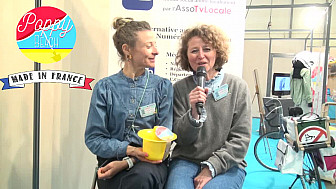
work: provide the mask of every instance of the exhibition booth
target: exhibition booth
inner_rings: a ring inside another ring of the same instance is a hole
[[[255,145],[261,135],[271,132],[278,132],[280,123],[287,122],[294,127],[295,123],[286,119],[293,115],[291,108],[302,107],[302,114],[310,113],[328,118],[328,137],[334,135],[336,90],[336,26],[334,22],[336,15],[334,0],[323,0],[295,2],[290,0],[284,1],[275,1],[259,0],[255,1],[215,0],[140,0],[136,1],[124,0],[89,1],[85,0],[57,0],[53,1],[33,0],[2,1],[2,16],[0,17],[2,42],[0,46],[0,120],[0,178],[1,188],[90,188],[93,184],[97,162],[96,156],[86,147],[84,136],[92,92],[98,81],[120,71],[122,67],[118,53],[114,47],[112,36],[116,30],[111,26],[115,17],[131,17],[135,19],[148,21],[155,33],[159,54],[156,58],[156,65],[147,71],[167,79],[173,84],[194,73],[183,70],[175,64],[181,34],[189,27],[203,23],[216,25],[227,34],[231,48],[229,60],[223,67],[224,71],[243,79],[247,84],[251,98],[252,112],[252,136],[246,157],[247,173],[243,188],[288,188],[294,182],[293,188],[302,188],[298,174],[284,173],[265,168],[255,156]],[[299,71],[305,68],[310,75],[308,82],[311,99],[302,103],[297,103],[297,93],[303,93],[292,85],[297,61],[304,65]],[[335,188],[335,168],[319,170],[322,188]],[[313,26],[305,26],[303,19],[309,14],[308,22]],[[326,147],[332,149],[331,140]],[[330,106],[327,111],[323,108],[326,104]]]

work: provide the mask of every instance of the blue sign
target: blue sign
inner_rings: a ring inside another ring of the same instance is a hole
[[[122,4],[125,9],[132,10],[150,10],[153,6],[153,0],[122,0]]]

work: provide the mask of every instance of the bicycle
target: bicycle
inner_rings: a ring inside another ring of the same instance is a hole
[[[317,114],[313,113],[307,113],[296,119],[292,119],[293,127],[295,131],[295,136],[291,137],[289,133],[285,133],[285,137],[290,145],[291,144],[296,152],[298,152],[298,150],[303,151],[304,156],[303,163],[303,174],[297,176],[290,187],[290,189],[299,178],[304,188],[322,188],[322,184],[319,173],[317,163],[321,161],[320,153],[319,149],[323,148],[334,147],[335,143],[334,139],[330,136],[329,123],[329,116],[321,117]],[[321,132],[313,137],[309,131],[319,131]],[[325,132],[325,138],[321,138],[322,131],[323,129]],[[304,117],[310,114],[309,119]]]
[[[283,123],[283,113],[282,106],[280,101],[276,99],[270,99],[276,101],[279,105],[272,104],[274,108],[267,114],[262,122],[268,121],[270,126],[277,127],[278,131],[265,132],[268,131],[263,123],[261,129],[262,134],[257,140],[254,146],[254,154],[258,162],[265,168],[270,170],[279,172],[279,170],[276,166],[275,163],[277,148],[278,141],[281,139],[291,144],[295,151],[298,152],[299,148],[296,140],[291,140],[291,139],[286,128]],[[298,175],[289,188],[292,188],[299,178],[304,189],[309,188],[317,188],[321,189],[322,185],[319,174],[318,169],[316,157],[315,155],[319,148],[307,148],[302,150],[303,152],[303,175]],[[272,125],[269,118],[269,115],[274,112],[275,112],[278,117],[279,121],[279,125]],[[268,105],[269,101],[265,105],[266,108],[271,107]]]

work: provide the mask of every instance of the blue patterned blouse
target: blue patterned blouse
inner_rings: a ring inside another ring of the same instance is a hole
[[[137,134],[138,130],[152,128],[157,125],[164,126],[172,130],[173,112],[173,88],[171,82],[167,79],[151,74],[146,70],[143,75],[132,79],[125,76],[121,69],[118,73],[102,79],[95,85],[91,99],[85,134],[85,142],[90,151],[94,154],[103,158],[122,158],[126,156],[126,150],[129,143],[134,143],[142,146],[142,141]]]

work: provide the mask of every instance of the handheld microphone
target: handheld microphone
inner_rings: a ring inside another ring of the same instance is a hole
[[[196,75],[197,77],[197,85],[203,88],[205,87],[205,79],[207,72],[206,74],[206,70],[204,66],[199,66],[197,69]],[[196,105],[197,112],[200,116],[201,114],[201,109],[202,109],[204,104],[202,103],[204,102],[197,102]]]

